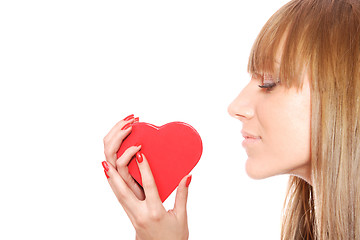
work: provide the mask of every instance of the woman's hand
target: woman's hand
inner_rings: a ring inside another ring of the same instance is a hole
[[[103,164],[108,181],[114,193],[130,219],[136,231],[136,240],[142,240],[153,239],[160,240],[165,239],[178,240],[188,239],[189,234],[188,230],[186,206],[188,193],[188,186],[191,180],[191,176],[185,176],[180,183],[177,191],[174,209],[166,211],[161,202],[155,182],[149,165],[145,155],[139,152],[142,146],[134,146],[127,149],[118,160],[116,154],[123,140],[131,131],[131,124],[135,121],[133,116],[129,116],[115,125],[104,139],[104,144],[106,160]],[[142,178],[143,188],[137,184],[128,171],[127,165],[131,159],[135,154]]]
[[[117,159],[117,153],[123,140],[131,133],[133,123],[139,121],[139,118],[134,118],[134,115],[132,114],[117,123],[109,132],[103,139],[104,143],[104,152],[107,162],[111,163],[115,167],[122,178],[133,192],[138,199],[142,200],[146,199],[142,188],[131,176],[128,171],[128,163],[133,155],[140,150],[136,147],[132,147],[127,149],[119,159]]]

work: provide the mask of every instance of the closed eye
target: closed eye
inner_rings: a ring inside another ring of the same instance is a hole
[[[273,89],[271,88],[273,88],[278,84],[274,83],[268,83],[261,85],[257,85],[261,88],[266,88],[266,91],[269,92]]]

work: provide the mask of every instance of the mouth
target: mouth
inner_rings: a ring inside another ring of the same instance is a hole
[[[261,138],[255,138],[249,137],[245,137],[245,138],[242,143],[243,148],[244,147],[251,146],[260,142],[261,140]]]
[[[243,137],[246,139],[261,139],[261,137],[259,136],[257,136],[253,134],[247,132],[243,130],[241,132]]]
[[[243,137],[244,137],[244,139],[242,143],[243,147],[251,146],[260,142],[261,138],[260,136],[257,136],[253,134],[249,133],[245,131],[243,131],[241,132]]]

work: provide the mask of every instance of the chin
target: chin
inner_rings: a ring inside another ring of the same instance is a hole
[[[259,180],[268,178],[272,176],[279,174],[267,168],[265,164],[256,164],[252,161],[248,159],[246,162],[245,170],[246,170],[247,175],[251,178],[255,180]]]

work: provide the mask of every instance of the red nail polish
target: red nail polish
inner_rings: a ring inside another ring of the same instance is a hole
[[[108,174],[107,173],[105,169],[104,172],[107,178],[109,178]]]
[[[189,187],[190,181],[191,183],[192,175],[191,175],[187,178],[186,183],[186,187]]]
[[[134,114],[132,114],[128,116],[123,119],[123,121],[127,121],[132,119],[133,117],[134,119]]]
[[[137,152],[136,157],[137,160],[140,164],[143,160],[143,158],[140,152]]]
[[[129,123],[127,124],[124,126],[123,126],[121,130],[125,130],[129,128],[132,124],[133,123]]]
[[[102,165],[105,171],[108,171],[109,169],[109,167],[106,161],[104,161],[103,160]]]

